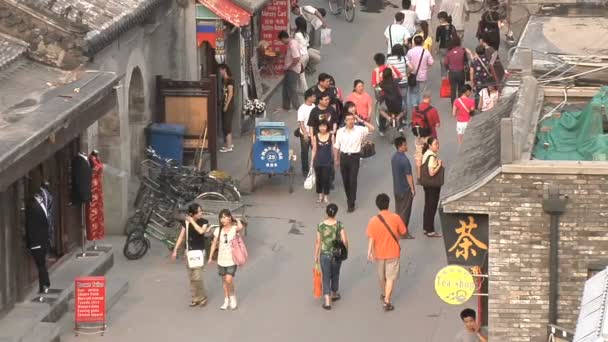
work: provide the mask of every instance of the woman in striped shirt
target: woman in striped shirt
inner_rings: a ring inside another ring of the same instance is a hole
[[[391,55],[387,58],[387,64],[393,67],[398,70],[401,75],[401,79],[395,79],[398,81],[401,92],[401,94],[407,94],[408,86],[407,79],[408,71],[413,69],[406,55],[404,46],[400,44],[397,44],[392,47]],[[407,96],[403,96],[402,101],[402,107],[403,112],[407,114]]]

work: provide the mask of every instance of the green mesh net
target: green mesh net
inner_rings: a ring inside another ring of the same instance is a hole
[[[554,115],[542,121],[537,132],[535,144],[532,154],[534,158],[544,160],[606,160],[608,153],[608,134],[604,134],[603,127],[603,117],[607,115],[608,99],[608,86],[603,86],[582,111],[562,111],[560,115]]]

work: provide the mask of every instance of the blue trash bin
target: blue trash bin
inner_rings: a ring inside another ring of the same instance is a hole
[[[177,124],[155,123],[147,127],[148,141],[148,145],[152,147],[161,158],[174,160],[178,165],[182,165],[183,159],[183,144],[185,132],[185,126]]]

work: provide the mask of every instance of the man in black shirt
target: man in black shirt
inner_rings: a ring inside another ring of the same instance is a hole
[[[329,123],[330,127],[329,127],[332,134],[335,135],[338,127],[338,116],[334,108],[330,106],[330,95],[326,93],[323,93],[320,98],[317,99],[318,102],[316,107],[312,109],[307,124],[310,130],[310,136],[313,136],[318,133],[318,125],[320,121],[325,120]]]
[[[331,76],[326,73],[320,73],[318,77],[318,83],[310,88],[315,95],[316,99],[316,104],[318,105],[322,96],[326,95],[330,95],[330,104],[334,103],[337,97],[335,91],[332,91],[331,84]]]

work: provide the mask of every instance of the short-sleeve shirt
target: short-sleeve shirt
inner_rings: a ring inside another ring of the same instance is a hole
[[[406,83],[407,79],[406,75],[408,74],[407,69],[407,65],[409,62],[406,56],[401,57],[399,56],[391,56],[387,58],[387,63],[397,69],[401,73],[402,77],[400,81],[400,83],[405,81]],[[397,77],[393,77],[398,80],[399,80]]]
[[[218,258],[217,262],[219,266],[226,267],[234,266],[235,264],[232,257],[232,241],[235,237],[237,232],[237,227],[233,226],[229,232],[225,232],[225,230],[221,228],[216,228],[214,232],[214,237],[218,239]]]
[[[298,109],[297,114],[297,121],[299,122],[303,122],[305,126],[307,126],[309,119],[311,111],[315,108],[315,105],[307,105],[306,103],[302,103]],[[300,132],[303,133],[305,132]]]
[[[315,30],[317,30],[321,27],[323,23],[320,18],[316,15],[317,10],[315,7],[308,5],[304,6],[299,6],[300,14],[301,16],[314,27]]]
[[[354,103],[358,114],[362,119],[366,120],[370,116],[369,109],[370,104],[373,104],[373,101],[370,95],[366,91],[360,94],[353,92],[348,96],[347,101],[350,101]]]
[[[301,64],[299,61],[296,65],[292,66],[291,65],[295,59],[301,57],[300,49],[300,45],[296,39],[290,39],[287,45],[287,49],[285,55],[284,61],[284,65],[285,69],[289,68],[291,70],[299,74],[301,71]]]
[[[368,127],[355,125],[352,129],[348,129],[346,126],[338,129],[336,136],[336,141],[334,147],[336,149],[343,153],[360,153],[363,140],[369,132]]]
[[[475,108],[475,100],[465,96],[461,96],[454,101],[454,105],[456,108],[456,116],[457,122],[470,122],[470,110]]]
[[[382,80],[382,74],[384,70],[388,67],[390,67],[393,73],[393,77],[396,79],[400,79],[403,77],[399,71],[399,70],[392,66],[387,64],[383,65],[375,68],[372,72],[371,83],[373,87],[377,87],[378,85]]]
[[[466,64],[467,58],[467,54],[465,49],[461,47],[455,47],[447,52],[447,54],[443,62],[447,65],[449,71],[456,72],[464,71]]]
[[[200,233],[190,224],[186,222],[183,225],[184,229],[187,225],[188,229],[187,233],[188,235],[188,250],[205,250],[205,235]],[[197,224],[202,227],[208,224],[207,220],[203,218],[196,220]]]
[[[474,76],[477,87],[483,87],[489,84],[494,83],[493,77],[490,73],[490,69],[488,60],[485,55],[474,57],[471,63],[471,67],[473,68]]]
[[[455,342],[479,342],[481,341],[475,332],[473,332],[466,330],[461,330],[456,337]],[[487,336],[487,331],[486,329],[482,327],[481,330],[482,335]]]
[[[416,0],[412,1],[412,6],[415,6],[415,11],[419,20],[425,20],[427,21],[431,19],[431,7],[435,5],[435,0]]]
[[[314,86],[310,88],[313,92],[315,96],[315,104],[317,104],[318,105],[321,98],[327,95],[329,95],[330,99],[330,104],[334,103],[337,98],[337,92],[334,87],[333,90],[331,87],[324,90],[321,90],[317,84],[314,85]]]
[[[422,164],[424,164],[429,158],[428,163],[429,171],[436,168],[438,164],[437,159],[437,155],[429,149],[424,153],[424,154],[422,158]]]
[[[397,24],[390,24],[385,30],[384,35],[387,41],[387,54],[391,54],[392,46],[398,44],[404,45],[411,36],[410,32],[404,26]]]
[[[391,162],[393,181],[394,195],[400,195],[405,194],[411,192],[410,186],[407,180],[407,176],[412,176],[412,169],[411,164],[408,158],[404,153],[398,151],[392,156]]]
[[[374,240],[374,257],[381,260],[400,258],[400,248],[398,244],[378,217],[374,216],[369,221],[367,229],[367,236]],[[400,216],[387,210],[384,210],[379,213],[385,220],[397,239],[401,236],[406,234],[406,227]]]
[[[318,125],[320,121],[325,120],[327,121],[329,125],[328,129],[330,132],[333,128],[334,123],[338,123],[339,118],[336,112],[330,105],[326,109],[322,109],[317,106],[311,110],[307,125],[307,126],[312,127],[314,134],[318,134]]]
[[[420,46],[415,46],[407,52],[407,57],[411,64],[413,68],[412,72],[416,74],[417,81],[423,82],[427,80],[428,71],[430,67],[434,62],[430,52],[425,50]],[[419,63],[420,65],[419,70],[418,67]],[[422,63],[421,60],[421,55],[422,57]],[[422,54],[424,50],[424,55]]]
[[[317,231],[320,235],[321,245],[321,253],[331,253],[333,248],[333,241],[337,239],[341,229],[343,228],[340,222],[336,222],[336,224],[331,225],[321,222],[317,227]]]
[[[418,22],[418,18],[416,12],[411,10],[401,10],[403,11],[399,11],[404,14],[404,19],[402,24],[401,25],[403,26],[409,31],[410,35],[414,34],[416,31],[416,25]]]

